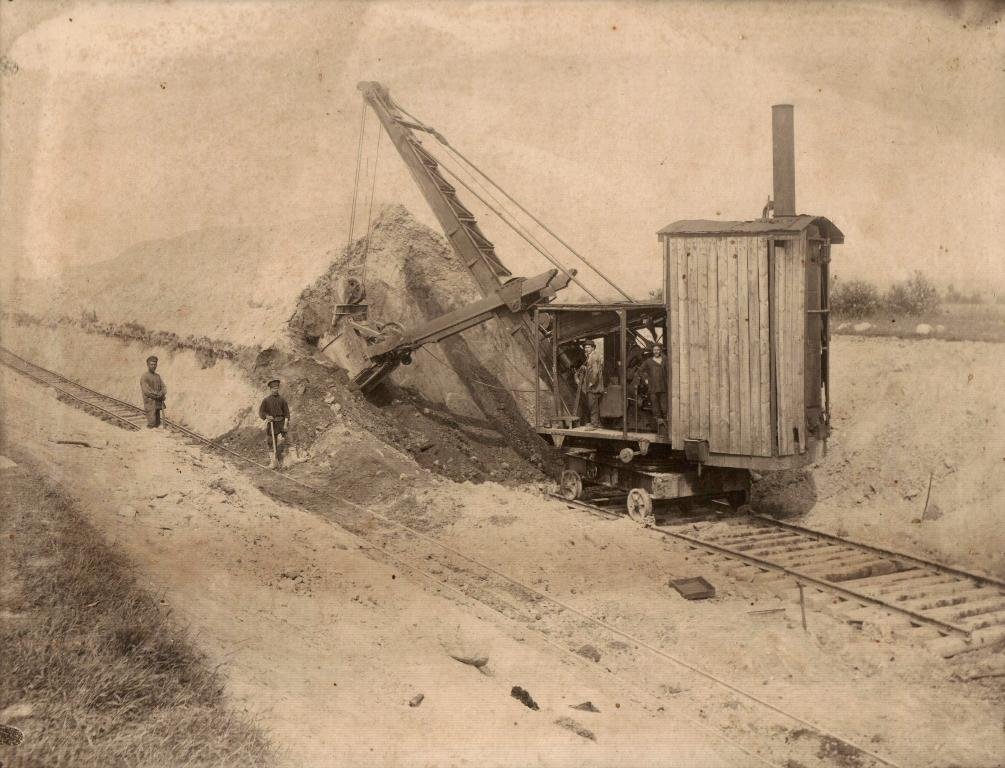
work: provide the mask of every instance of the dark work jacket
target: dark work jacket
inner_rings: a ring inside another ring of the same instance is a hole
[[[271,394],[262,400],[259,410],[259,415],[260,419],[271,419],[276,420],[277,431],[285,431],[285,420],[290,419],[290,411],[287,402],[281,395],[275,394]]]
[[[166,388],[162,379],[159,374],[153,373],[148,370],[142,374],[140,382],[142,396],[145,410],[160,410],[165,408]]]
[[[649,394],[658,394],[666,392],[667,370],[666,357],[662,357],[662,363],[658,363],[651,357],[643,361],[636,373],[633,379],[633,387],[638,385],[639,381],[644,379],[647,382]]]

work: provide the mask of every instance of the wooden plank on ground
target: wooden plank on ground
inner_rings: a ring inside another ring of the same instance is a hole
[[[740,386],[739,377],[740,373],[739,358],[739,326],[737,290],[738,238],[728,238],[728,278],[727,283],[729,320],[728,352],[729,358],[729,437],[730,453],[737,454],[742,452],[740,441],[740,411],[739,404]]]
[[[771,371],[769,358],[771,346],[769,314],[770,307],[768,271],[768,247],[766,238],[758,238],[757,280],[758,284],[758,307],[759,319],[758,323],[759,371],[760,381],[758,406],[760,411],[759,420],[760,425],[759,444],[756,453],[761,456],[771,456],[771,436],[773,429],[771,421]]]
[[[748,456],[751,452],[750,370],[749,349],[748,288],[747,276],[748,270],[748,251],[749,237],[738,238],[737,261],[737,306],[738,320],[739,366],[738,392],[740,425],[739,436],[740,453]]]
[[[721,443],[719,402],[718,305],[718,238],[708,238],[709,247],[707,254],[707,294],[706,305],[708,320],[707,355],[709,379],[708,384],[709,414],[708,437],[711,451],[718,452],[725,450]]]

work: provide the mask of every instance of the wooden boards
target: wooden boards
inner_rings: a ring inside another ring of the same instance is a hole
[[[671,365],[670,409],[672,446],[682,450],[685,438],[707,440],[712,453],[771,457],[773,434],[777,428],[780,455],[804,451],[803,392],[805,293],[804,266],[805,250],[802,239],[783,241],[771,265],[767,237],[742,235],[665,238],[666,294],[668,305],[668,354]],[[778,392],[778,412],[772,424],[772,368],[777,372],[774,384]],[[774,289],[775,301],[769,301],[769,287]]]

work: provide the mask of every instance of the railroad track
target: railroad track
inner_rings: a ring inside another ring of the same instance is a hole
[[[128,430],[137,430],[146,426],[146,414],[142,408],[88,388],[57,373],[41,367],[0,346],[0,362],[29,378],[52,389],[62,398],[100,418]]]
[[[895,762],[693,664],[653,644],[492,567],[416,529],[287,474],[281,473],[177,424],[165,421],[165,425],[184,436],[253,466],[275,479],[277,497],[329,518],[365,542],[375,558],[393,563],[438,586],[437,591],[453,592],[462,601],[472,601],[512,621],[592,671],[596,666],[583,658],[580,646],[585,638],[603,647],[605,637],[630,642],[638,653],[649,653],[676,667],[671,677],[639,671],[631,660],[608,659],[603,669],[635,700],[649,699],[651,711],[663,711],[654,704],[670,702],[699,711],[701,720],[678,711],[675,716],[694,729],[709,731],[742,753],[741,762],[783,768],[779,760],[797,753],[804,765],[833,765],[827,755],[836,743],[861,766],[898,766]],[[145,413],[141,408],[95,391],[0,347],[0,363],[59,393],[66,401],[125,429],[136,430],[146,425]],[[746,711],[755,731],[798,734],[798,741],[774,747],[748,742],[746,730],[736,724],[737,717]],[[667,687],[671,682],[684,688]]]
[[[862,606],[873,606],[907,617],[913,626],[931,626],[942,635],[954,635],[969,640],[977,636],[985,642],[1005,637],[1005,582],[985,575],[971,573],[920,558],[827,534],[750,512],[724,512],[704,511],[672,518],[658,518],[652,530],[736,562],[769,576],[775,575],[831,593]],[[565,502],[605,516],[621,516],[625,508],[625,496],[605,489],[592,489],[594,496],[578,501],[555,496]]]

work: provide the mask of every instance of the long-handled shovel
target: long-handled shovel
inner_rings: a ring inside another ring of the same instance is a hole
[[[274,426],[274,422],[270,417],[269,422],[269,431],[271,440],[270,440],[272,447],[272,468],[278,468],[278,444]]]

